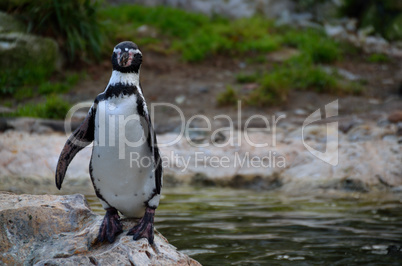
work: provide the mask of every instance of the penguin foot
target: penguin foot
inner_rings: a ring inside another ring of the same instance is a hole
[[[109,243],[113,243],[115,239],[116,235],[117,235],[123,231],[122,226],[120,222],[120,218],[116,209],[112,207],[107,209],[106,208],[106,213],[104,217],[103,221],[100,227],[98,236],[97,238],[99,242],[104,242],[106,239]]]
[[[135,225],[132,229],[131,228],[127,234],[128,235],[133,235],[133,240],[137,240],[141,238],[147,238],[150,245],[151,243],[151,246],[154,242],[154,227],[153,229],[154,219],[155,209],[154,209],[147,207],[144,215],[141,219],[137,225]]]

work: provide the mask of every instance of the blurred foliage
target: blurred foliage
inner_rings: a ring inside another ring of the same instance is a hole
[[[267,53],[277,50],[284,46],[292,47],[298,50],[298,55],[274,67],[270,72],[250,74],[239,73],[236,77],[237,83],[256,83],[260,86],[246,95],[242,95],[234,88],[229,85],[222,94],[218,95],[217,100],[220,105],[231,105],[236,103],[238,98],[242,98],[250,105],[261,105],[286,102],[289,92],[294,89],[339,94],[349,93],[360,94],[363,88],[360,83],[344,82],[338,75],[326,72],[320,64],[332,64],[343,58],[347,46],[328,37],[323,30],[313,29],[296,29],[285,26],[275,26],[274,22],[260,16],[231,20],[216,16],[211,18],[206,16],[164,6],[152,7],[132,5],[105,6],[100,8],[97,1],[85,0],[74,0],[68,1],[46,0],[33,1],[23,0],[6,0],[0,4],[0,8],[14,13],[28,23],[31,32],[55,38],[70,62],[83,61],[98,58],[103,54],[110,54],[114,45],[120,41],[133,40],[140,46],[164,54],[179,53],[183,61],[197,62],[216,56],[226,56],[245,59],[246,62],[266,63]],[[13,71],[7,69],[0,74],[0,96],[12,96],[18,100],[23,100],[27,98],[48,96],[46,102],[37,105],[31,104],[20,106],[14,115],[18,116],[22,115],[63,118],[68,104],[55,94],[65,93],[81,79],[80,75],[64,75],[56,82],[49,82],[50,71],[33,65]],[[354,14],[352,10],[362,8],[356,16],[362,16],[366,11],[375,16],[375,10],[379,4],[377,0],[361,1],[345,1],[343,14]],[[307,7],[327,0],[304,0],[299,3]],[[381,55],[372,55],[368,60],[375,63],[385,60]],[[384,19],[383,23],[393,23],[399,19],[395,12],[390,18]],[[393,1],[387,0],[380,4],[385,7]],[[397,36],[394,31],[386,36]]]
[[[260,75],[258,73],[250,74],[248,74],[240,73],[236,75],[236,80],[237,82],[242,84],[243,83],[251,83],[256,82],[259,78]]]
[[[36,1],[20,0],[5,0],[0,2],[0,9],[12,14],[27,24],[27,32],[53,38],[58,44],[70,64],[100,58],[102,46],[101,42],[103,34],[102,28],[96,13],[98,6],[97,1],[83,0],[60,1],[54,0],[40,0]],[[2,101],[10,106],[20,103],[17,107],[15,112],[6,115],[54,118],[63,118],[71,105],[57,95],[68,92],[75,84],[86,76],[76,70],[72,73],[54,73],[54,64],[43,64],[38,61],[31,60],[22,67],[3,69],[0,73],[0,94]],[[37,104],[20,104],[31,98],[37,98],[41,99],[45,96],[47,100]],[[23,56],[33,51],[20,51],[15,56]],[[51,51],[47,51],[38,58],[46,58]]]
[[[68,102],[64,101],[60,96],[52,95],[49,95],[44,102],[36,103],[37,104],[30,103],[18,106],[17,110],[11,114],[7,114],[8,116],[25,117],[50,118],[51,119],[64,119],[71,106]]]
[[[373,63],[386,63],[390,61],[389,57],[387,55],[379,53],[375,53],[371,54],[368,58],[367,61]]]
[[[269,104],[279,104],[286,101],[291,90],[311,90],[320,93],[330,93],[339,95],[346,94],[360,94],[362,91],[362,87],[357,84],[352,84],[349,82],[345,82],[339,77],[330,73],[327,73],[322,67],[315,65],[299,56],[297,56],[290,59],[283,64],[277,66],[257,80],[259,87],[243,98],[250,105],[263,106]]]
[[[218,105],[223,106],[230,105],[232,106],[236,104],[238,100],[238,95],[237,93],[233,87],[229,85],[227,85],[226,90],[217,97],[217,99]]]
[[[185,12],[186,11],[165,7],[148,7],[133,5],[122,5],[120,6],[108,7],[100,12],[101,16],[106,22],[107,33],[110,39],[121,41],[140,35],[137,30],[140,26],[145,25],[153,27],[158,31],[158,36],[163,36],[170,39],[170,44],[168,50],[180,52],[184,61],[195,62],[200,61],[209,56],[213,56],[218,54],[225,55],[240,55],[249,52],[267,52],[275,50],[280,47],[280,38],[272,34],[273,22],[261,17],[256,17],[240,19],[233,21],[219,17],[209,18],[205,15]],[[155,37],[152,43],[154,48],[158,44],[162,45],[162,40]],[[139,45],[143,44],[143,39],[137,38]],[[150,38],[145,38],[146,44],[150,43]]]
[[[241,95],[232,88],[228,89],[217,96],[218,104],[230,105],[237,102],[232,100],[225,101],[225,97],[231,99],[236,96],[238,99],[242,99],[248,104],[254,106],[259,106],[280,104],[286,102],[290,91],[293,90],[305,90],[314,91],[318,93],[329,93],[339,95],[351,94],[358,95],[362,93],[364,88],[359,82],[352,82],[343,80],[337,73],[332,73],[321,66],[314,63],[308,53],[304,53],[294,56],[265,73],[245,74],[241,73],[236,76],[236,81],[241,84],[244,83],[257,83],[258,87],[247,94]]]
[[[324,31],[320,30],[313,29],[297,30],[292,29],[288,29],[284,32],[283,43],[286,45],[297,48],[302,52],[304,57],[308,58],[311,62],[316,63],[332,63],[340,59],[341,59],[341,52],[339,44],[336,40],[332,39],[326,35]]]
[[[67,73],[58,77],[57,81],[49,81],[49,69],[41,67],[33,68],[35,67],[29,67],[16,70],[3,70],[0,74],[0,96],[6,97],[11,96],[17,100],[22,100],[41,95],[46,95],[56,93],[66,93],[82,79],[87,75],[83,72]]]
[[[49,0],[38,0],[34,1],[26,0],[20,0],[16,1],[6,0],[0,6],[1,9],[15,14],[28,24],[28,31],[37,34],[44,36],[51,37],[57,41],[61,49],[65,54],[69,62],[73,62],[78,59],[83,60],[100,58],[102,48],[101,43],[103,37],[103,33],[100,21],[97,16],[98,5],[97,1],[85,0],[71,0],[67,1]]]

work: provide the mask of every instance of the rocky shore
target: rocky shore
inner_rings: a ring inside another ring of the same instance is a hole
[[[196,130],[179,138],[177,133],[170,132],[158,135],[164,167],[164,186],[187,185],[212,185],[261,190],[278,190],[291,193],[311,193],[324,190],[335,190],[365,192],[376,191],[402,192],[402,158],[400,122],[392,120],[392,116],[380,115],[376,121],[364,120],[353,118],[339,120],[336,128],[326,128],[329,122],[309,125],[302,130],[301,126],[291,122],[279,123],[274,132],[260,130],[245,132],[237,130],[231,131],[221,131],[216,134],[205,134]],[[43,129],[41,134],[15,128],[0,133],[0,189],[19,193],[77,193],[92,194],[88,170],[88,166],[91,154],[91,147],[84,148],[71,163],[61,192],[54,187],[54,172],[59,154],[67,138],[66,135]],[[308,151],[307,146],[324,154],[328,145],[338,148],[338,160],[333,166]],[[133,157],[129,159],[134,163],[143,163],[140,158]],[[269,144],[263,147],[257,147],[253,144]]]
[[[133,241],[131,236],[126,236],[127,230],[133,226],[134,220],[123,220],[124,233],[120,234],[113,244],[103,244],[97,243],[96,238],[103,217],[95,214],[91,211],[83,195],[78,194],[65,196],[43,195],[18,195],[2,192],[0,196],[0,261],[6,265],[200,265],[199,263],[176,250],[159,232],[155,231],[155,242],[154,246],[149,245],[147,239],[141,239],[137,241]]]

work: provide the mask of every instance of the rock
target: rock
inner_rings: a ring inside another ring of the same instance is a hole
[[[351,81],[356,81],[361,80],[361,77],[355,74],[354,74],[351,72],[344,69],[338,68],[336,72],[344,78]]]
[[[256,89],[260,86],[258,83],[247,83],[243,85],[242,89],[246,91],[252,91]]]
[[[159,232],[155,231],[155,247],[150,246],[145,238],[134,242],[131,236],[126,236],[127,230],[135,224],[134,220],[123,219],[122,221],[125,232],[119,235],[113,244],[105,243],[97,243],[96,239],[99,228],[103,218],[91,211],[83,195],[78,194],[62,196],[46,195],[18,195],[2,192],[0,196],[0,257],[3,264],[10,265],[109,265],[115,264],[124,265],[200,265],[199,263],[176,250]]]
[[[350,120],[341,120],[339,123],[339,130],[345,134],[349,132],[349,130],[350,130],[357,125],[358,125],[362,122],[361,121],[354,119]]]
[[[29,34],[13,32],[11,33],[0,33],[0,68],[14,70],[24,67],[37,68],[42,68],[46,70],[51,71],[59,67],[61,58],[60,57],[57,43],[53,40],[49,38],[40,37]]]
[[[260,186],[266,189],[277,189],[282,191],[303,192],[313,193],[319,189],[328,189],[370,191],[379,188],[388,189],[402,185],[402,153],[399,143],[402,139],[396,136],[398,130],[397,125],[378,126],[376,121],[361,120],[357,117],[353,117],[352,122],[344,125],[339,121],[340,129],[325,123],[309,125],[303,129],[304,136],[303,140],[301,126],[287,121],[278,126],[273,134],[273,125],[269,131],[264,124],[258,124],[256,118],[249,123],[247,133],[235,129],[213,132],[197,130],[207,126],[196,119],[191,124],[189,135],[180,137],[179,132],[171,132],[158,135],[164,173],[170,185],[179,184],[188,185],[192,183],[255,188]],[[33,134],[9,130],[0,134],[0,190],[30,193],[57,193],[54,183],[54,174],[59,154],[68,136],[59,134]],[[87,147],[77,154],[69,167],[62,192],[68,191],[86,193],[84,188],[91,191],[88,166],[91,155],[91,147]],[[337,165],[329,165],[311,153],[306,145],[320,152],[326,152],[327,144],[337,141],[338,153],[328,155],[337,157],[339,161]],[[266,145],[260,148],[253,144]],[[220,129],[230,125],[220,125]]]
[[[0,11],[0,33],[19,32],[26,32],[26,27],[22,22],[10,15],[6,13]]]
[[[294,114],[300,116],[307,116],[308,113],[306,113],[308,112],[302,109],[299,108],[294,110]]]
[[[54,132],[58,132],[65,133],[65,125],[64,121],[48,119],[24,118],[0,118],[0,133],[7,130],[12,129],[17,131],[26,132],[41,134],[48,134]],[[71,124],[71,128],[73,132],[79,125],[80,125],[82,121],[73,117]]]
[[[394,111],[388,115],[388,120],[392,123],[397,123],[402,122],[402,110],[398,110]]]
[[[398,122],[397,127],[396,135],[398,136],[402,136],[402,122]]]
[[[341,25],[335,25],[325,24],[324,27],[326,34],[331,37],[341,36],[345,36],[346,33],[344,27]]]
[[[179,95],[181,96],[177,96],[175,99],[175,102],[179,105],[183,103],[184,103],[185,99],[186,101],[186,96],[182,95]]]
[[[292,48],[287,48],[285,47],[280,50],[272,52],[268,55],[268,59],[274,62],[283,62],[291,58],[300,54],[300,51],[296,49]]]
[[[149,37],[156,38],[158,34],[156,29],[148,25],[143,25],[139,27],[138,26],[137,31],[138,35],[142,37]]]

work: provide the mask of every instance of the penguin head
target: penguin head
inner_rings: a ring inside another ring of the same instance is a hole
[[[124,41],[115,46],[112,56],[112,61],[113,69],[123,73],[138,73],[142,62],[142,54],[138,47],[135,43],[128,41]]]

